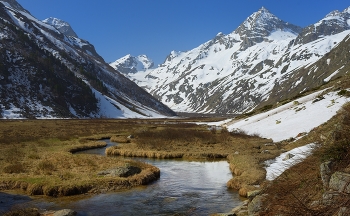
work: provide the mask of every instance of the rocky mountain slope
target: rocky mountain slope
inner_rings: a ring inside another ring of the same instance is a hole
[[[238,28],[228,35],[219,33],[211,40],[187,52],[180,52],[172,51],[163,63],[154,69],[142,70],[125,75],[175,111],[184,112],[219,113],[239,113],[248,112],[255,108],[280,101],[294,96],[302,92],[318,86],[330,79],[341,75],[347,71],[341,69],[348,61],[346,52],[331,59],[325,56],[336,47],[341,49],[340,44],[350,32],[350,7],[341,12],[335,10],[315,24],[302,28],[283,21],[263,8],[249,16]],[[112,66],[118,70],[116,64]],[[336,67],[335,62],[339,63]]]
[[[67,32],[69,25],[57,19],[49,19],[44,22],[38,20],[14,0],[0,0],[0,7],[0,94],[0,118],[67,118],[73,117],[86,118],[105,117],[114,118],[121,117],[170,116],[175,115],[173,111],[152,97],[152,96],[109,66],[95,50],[93,45],[86,41],[77,37],[71,32]]]

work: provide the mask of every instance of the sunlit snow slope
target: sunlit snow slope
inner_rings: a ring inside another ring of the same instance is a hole
[[[323,94],[322,90],[291,102],[269,111],[236,121],[227,123],[229,130],[241,130],[246,132],[249,134],[258,134],[263,137],[272,139],[276,142],[291,138],[295,138],[301,133],[307,133],[316,127],[327,121],[336,114],[336,113],[345,103],[349,101],[349,98],[341,96],[334,92]]]

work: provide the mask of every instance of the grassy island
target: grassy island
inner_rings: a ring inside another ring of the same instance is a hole
[[[2,120],[0,126],[0,154],[0,190],[21,189],[30,195],[65,196],[86,193],[97,193],[103,191],[109,191],[122,189],[145,184],[155,180],[160,177],[160,169],[145,163],[112,157],[108,157],[95,155],[73,154],[74,152],[86,149],[104,147],[106,143],[98,141],[103,138],[108,138],[115,134],[123,133],[124,129],[130,127],[124,121],[108,120]],[[104,170],[113,169],[128,166],[139,167],[142,171],[129,177],[108,176],[108,175],[103,176],[97,174]]]

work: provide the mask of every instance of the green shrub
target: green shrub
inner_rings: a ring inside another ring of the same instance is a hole
[[[337,94],[340,96],[344,96],[349,97],[350,96],[350,92],[346,90],[342,89],[344,90],[340,90]]]
[[[326,98],[322,95],[318,95],[312,102],[313,103],[320,101]]]
[[[333,160],[338,161],[342,160],[349,154],[350,148],[350,142],[348,141],[342,141],[340,142],[335,142],[333,145],[329,146],[324,150],[322,158],[322,161],[326,161]]]
[[[37,167],[38,167],[39,170],[44,172],[49,173],[55,169],[55,167],[53,163],[49,161],[46,160],[44,161],[39,162]]]
[[[29,155],[28,154],[28,158],[33,159],[40,159],[40,157],[37,153],[33,153]]]
[[[268,111],[269,110],[274,106],[271,104],[267,105],[266,105],[260,109],[262,110],[260,111]]]

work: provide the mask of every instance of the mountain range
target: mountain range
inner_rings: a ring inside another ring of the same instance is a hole
[[[0,0],[0,118],[105,118],[160,117],[175,116],[177,112],[207,113],[214,114],[237,114],[249,112],[257,108],[278,103],[307,91],[345,74],[349,71],[350,7],[342,11],[332,11],[315,24],[302,28],[281,20],[263,7],[251,15],[229,34],[219,33],[210,40],[191,50],[185,52],[171,51],[162,64],[155,66],[152,60],[146,55],[133,56],[127,55],[109,64],[97,53],[93,45],[78,36],[68,22],[52,17],[41,21],[35,18],[15,0]]]
[[[50,18],[40,21],[34,17],[15,0],[0,0],[0,118],[99,118],[154,117],[174,116],[175,113],[144,90],[112,68],[96,51],[93,45],[87,41],[79,38],[68,23],[56,18]]]
[[[347,42],[350,32],[350,7],[342,11],[332,11],[316,23],[303,28],[283,21],[263,7],[250,16],[237,28],[229,34],[218,33],[214,38],[189,51],[183,52],[172,51],[163,63],[153,69],[144,67],[140,70],[136,70],[143,64],[130,64],[132,56],[128,55],[110,64],[115,69],[120,72],[146,90],[156,98],[177,112],[209,113],[224,114],[236,114],[248,112],[260,107],[277,103],[319,86],[348,72],[349,68],[349,46]]]

